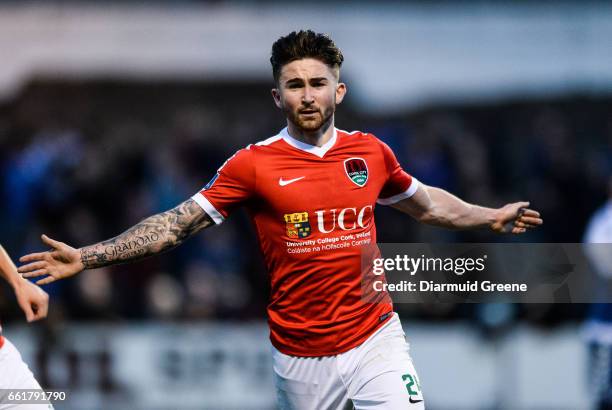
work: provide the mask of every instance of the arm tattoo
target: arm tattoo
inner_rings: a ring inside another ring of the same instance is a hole
[[[86,269],[96,268],[141,259],[176,247],[189,237],[205,228],[214,224],[212,220],[192,198],[170,210],[147,218],[121,234],[111,239],[89,246],[81,248],[81,260]]]

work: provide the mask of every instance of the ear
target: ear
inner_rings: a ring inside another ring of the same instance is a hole
[[[336,104],[340,104],[343,100],[345,95],[346,95],[347,89],[346,84],[341,82],[337,84],[336,89]]]
[[[282,108],[282,102],[280,90],[276,88],[273,88],[271,91],[272,96],[274,100],[275,104],[279,109]]]

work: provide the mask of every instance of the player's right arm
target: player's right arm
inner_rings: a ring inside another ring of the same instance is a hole
[[[20,262],[28,264],[19,267],[19,271],[25,277],[34,277],[47,276],[36,283],[46,284],[72,276],[86,269],[92,269],[122,263],[134,261],[169,250],[179,245],[191,236],[215,223],[209,216],[192,198],[169,210],[149,217],[114,238],[77,249],[42,235],[43,242],[51,247],[49,251],[29,254],[20,258]]]
[[[219,169],[215,177],[199,192],[191,198],[172,209],[149,217],[114,238],[92,245],[76,249],[43,235],[43,242],[51,247],[50,251],[30,254],[22,257],[20,261],[27,264],[18,268],[24,277],[47,276],[36,283],[46,284],[75,275],[85,269],[91,269],[139,260],[171,249],[179,245],[191,236],[212,225],[222,223],[232,210],[250,198],[254,191],[255,177],[253,151],[248,148],[240,150],[226,161]]]

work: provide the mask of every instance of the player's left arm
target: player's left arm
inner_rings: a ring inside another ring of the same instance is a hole
[[[47,317],[49,298],[47,293],[37,286],[19,275],[16,267],[7,253],[1,245],[0,248],[0,275],[12,286],[19,305],[26,316],[27,321],[30,322]]]
[[[442,189],[421,184],[413,195],[392,205],[396,209],[410,215],[419,221],[431,225],[452,229],[463,229],[488,228],[498,233],[506,233],[521,234],[544,223],[538,212],[528,208],[530,202],[522,202],[510,203],[500,208],[489,208],[468,203]]]

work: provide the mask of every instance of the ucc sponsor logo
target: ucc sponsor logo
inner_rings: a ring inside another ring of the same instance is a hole
[[[370,204],[361,208],[353,207],[349,208],[314,211],[316,221],[315,225],[319,232],[327,234],[337,230],[348,231],[365,228],[370,224],[373,208]],[[304,238],[310,235],[311,231],[308,212],[299,212],[284,215],[287,231],[287,235],[292,238]]]

